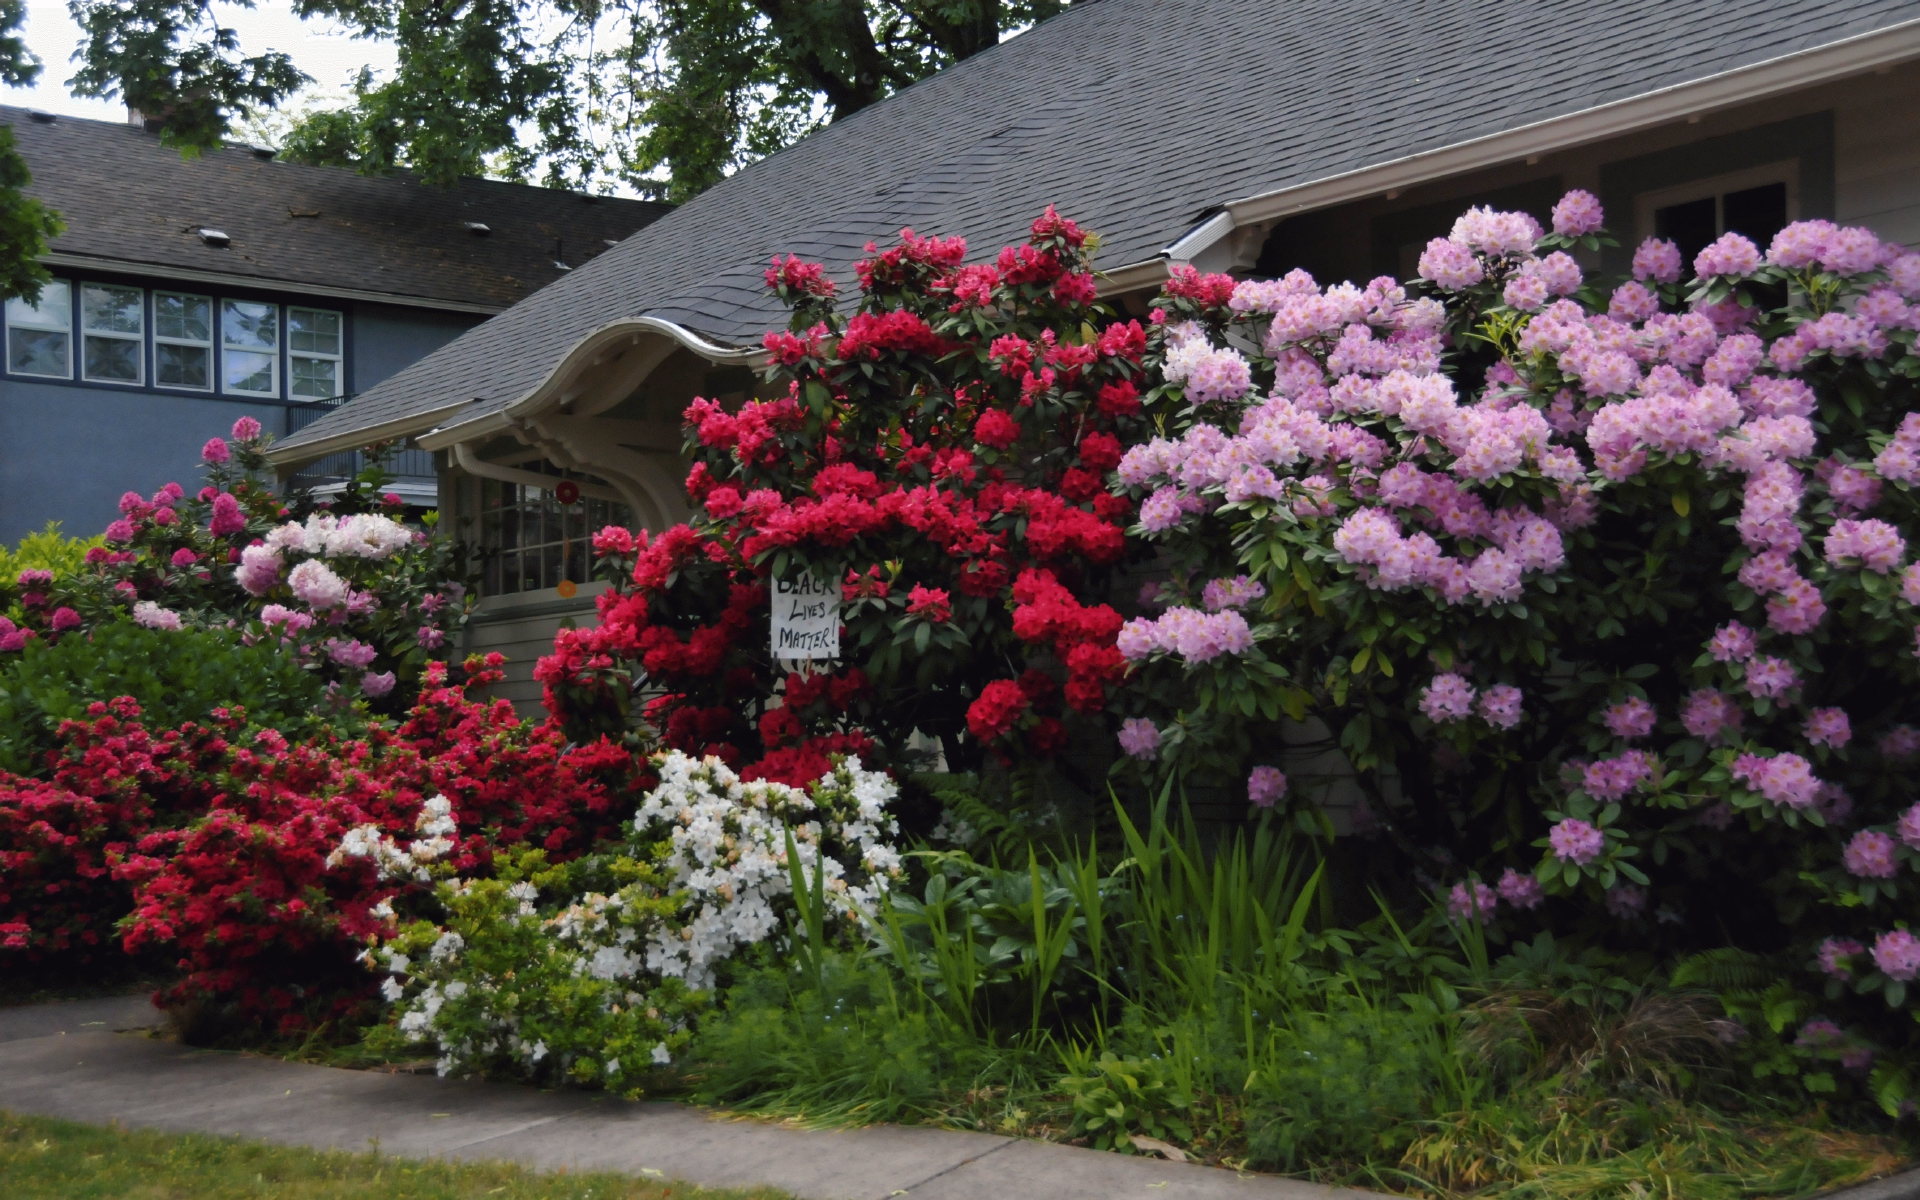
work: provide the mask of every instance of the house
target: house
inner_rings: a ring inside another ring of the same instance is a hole
[[[187,160],[142,127],[0,108],[34,177],[29,191],[59,212],[67,226],[43,260],[55,276],[35,306],[19,301],[6,305],[6,355],[0,381],[0,540],[10,541],[55,519],[73,533],[95,533],[114,518],[120,494],[196,478],[201,445],[249,415],[277,436],[290,433],[596,257],[670,207],[468,178],[450,189],[424,184],[404,172],[378,177],[276,161],[271,152],[231,146]],[[432,504],[436,488],[431,455],[410,449],[396,459],[402,494]],[[356,469],[356,445],[307,465],[300,482],[319,486]]]
[[[1100,234],[1106,294],[1137,313],[1174,264],[1262,277],[1304,266],[1324,281],[1410,274],[1419,249],[1472,203],[1544,212],[1569,187],[1598,194],[1625,243],[1600,266],[1619,267],[1637,239],[1656,232],[1698,246],[1731,227],[1764,240],[1786,220],[1816,217],[1869,225],[1890,241],[1920,242],[1920,0],[1777,0],[1764,6],[1693,0],[1297,0],[1099,0],[1062,14],[759,162],[287,440],[275,455],[282,471],[374,436],[404,438],[441,456],[441,506],[487,559],[486,598],[470,632],[475,648],[504,648],[518,661],[509,694],[528,702],[538,694],[526,675],[559,620],[590,616],[585,580],[588,532],[607,517],[658,527],[686,516],[678,414],[692,396],[736,397],[752,388],[761,331],[783,320],[760,275],[775,252],[819,259],[843,275],[868,240],[889,240],[900,228],[965,237],[977,257],[1018,239],[1047,203]],[[554,477],[574,480],[579,501],[559,504]]]

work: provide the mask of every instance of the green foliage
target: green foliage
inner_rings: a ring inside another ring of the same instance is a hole
[[[0,1172],[9,1200],[67,1200],[83,1196],[194,1197],[198,1200],[232,1200],[269,1195],[286,1200],[618,1200],[790,1200],[786,1193],[767,1188],[711,1190],[680,1182],[591,1172],[551,1173],[498,1162],[459,1163],[418,1161],[381,1154],[310,1150],[228,1138],[104,1127],[0,1112]]]
[[[827,118],[844,117],[1065,7],[1066,0],[971,0],[933,4],[896,0],[632,0],[586,7],[569,0],[483,0],[451,7],[426,0],[298,0],[300,16],[331,18],[363,36],[392,42],[399,58],[391,77],[377,82],[363,72],[350,109],[304,114],[285,140],[289,158],[374,172],[404,166],[438,184],[481,173],[584,189],[624,183],[668,201],[683,202],[744,164],[786,146]],[[282,103],[303,80],[283,53],[244,56],[232,31],[191,0],[78,0],[74,10],[86,33],[76,85],[82,95],[124,96],[129,105],[162,122],[168,142],[191,150],[216,146],[236,117]]]
[[[1421,996],[1408,1005],[1337,985],[1326,990],[1317,1005],[1293,1007],[1263,1033],[1254,1032],[1249,1047],[1251,1069],[1248,1076],[1248,1165],[1290,1171],[1329,1161],[1357,1162],[1383,1154],[1394,1156],[1416,1135],[1415,1122],[1466,1091],[1465,1070],[1456,1058],[1447,1022],[1438,1008]]]
[[[1194,1098],[1180,1083],[1170,1065],[1154,1058],[1122,1060],[1111,1051],[1102,1052],[1096,1061],[1085,1051],[1069,1050],[1063,1055],[1069,1072],[1058,1081],[1061,1089],[1070,1100],[1074,1117],[1068,1134],[1088,1137],[1094,1148],[1134,1153],[1134,1136],[1191,1141],[1194,1131],[1184,1116],[1193,1106]]]
[[[290,657],[243,645],[237,634],[222,630],[151,630],[123,621],[100,626],[85,637],[67,637],[54,644],[38,639],[28,641],[18,657],[0,669],[0,769],[19,774],[34,774],[61,721],[85,717],[88,704],[130,695],[141,707],[147,727],[161,729],[206,719],[217,707],[243,707],[253,722],[296,738],[317,729],[323,690],[319,680]]]
[[[17,296],[36,302],[51,273],[39,261],[50,241],[64,231],[64,223],[53,210],[24,192],[31,180],[30,170],[15,147],[12,127],[0,126],[0,302]],[[6,42],[14,39],[0,38],[0,77],[6,74]],[[0,9],[0,21],[4,21],[4,9]]]
[[[309,80],[284,52],[269,50],[253,56],[242,55],[236,30],[219,24],[212,6],[180,0],[73,0],[71,11],[86,35],[79,52],[80,68],[70,83],[76,95],[122,99],[128,107],[161,124],[162,140],[190,155],[222,145],[235,116],[276,105]],[[237,0],[243,7],[253,8],[252,0]]]
[[[898,985],[896,976],[879,963],[854,953],[835,951],[822,956],[818,977],[773,962],[748,973],[726,993],[723,1005],[701,1022],[693,1050],[702,1065],[695,1087],[698,1099],[745,1109],[791,1112],[816,1121],[901,1121],[933,1118],[957,1082],[972,1080],[993,1057],[989,1048],[947,1017],[922,991]]]
[[[86,551],[104,544],[104,538],[97,535],[90,538],[66,537],[60,533],[60,522],[49,522],[42,530],[25,535],[14,549],[0,546],[0,580],[12,581],[24,570],[51,570],[57,579],[79,573],[84,566]]]

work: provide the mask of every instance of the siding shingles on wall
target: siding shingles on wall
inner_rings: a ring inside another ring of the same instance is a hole
[[[465,651],[480,654],[496,652],[506,655],[505,678],[490,694],[511,701],[522,717],[543,717],[542,687],[532,676],[537,659],[550,653],[555,635],[568,621],[577,628],[592,628],[598,620],[593,598],[607,587],[604,583],[582,585],[574,598],[563,601],[554,589],[483,599],[470,617],[466,628]]]
[[[1920,247],[1920,122],[1913,118],[1920,109],[1920,65],[1911,65],[1857,81],[1835,103],[1835,219],[1844,224],[1865,224],[1885,239]]]

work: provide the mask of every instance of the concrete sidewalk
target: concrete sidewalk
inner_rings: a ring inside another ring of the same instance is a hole
[[[1056,1200],[1099,1200],[1128,1196],[1206,1200],[1360,1200],[1370,1194],[1196,1166],[961,1131],[886,1126],[840,1131],[814,1131],[715,1117],[691,1107],[663,1102],[627,1102],[583,1092],[543,1092],[520,1086],[335,1069],[191,1048],[111,1031],[158,1023],[158,1015],[140,998],[0,1009],[0,1109],[92,1123],[250,1137],[283,1144],[365,1151],[377,1141],[381,1153],[405,1157],[510,1161],[541,1169],[655,1171],[686,1182],[717,1187],[771,1185],[807,1200],[958,1200],[1034,1195]]]

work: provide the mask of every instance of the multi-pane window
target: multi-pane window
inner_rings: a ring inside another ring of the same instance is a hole
[[[157,386],[210,391],[212,385],[212,301],[210,297],[157,291],[153,294],[154,378]]]
[[[278,378],[278,308],[273,303],[230,300],[222,300],[221,324],[222,356],[222,390],[229,393],[271,396],[279,395]]]
[[[1798,215],[1798,170],[1795,162],[1781,162],[1700,180],[1636,196],[1636,222],[1640,236],[1653,235],[1676,243],[1684,263],[1690,265],[1699,251],[1726,233],[1739,233],[1752,241],[1764,251],[1778,231]]]
[[[38,304],[30,304],[19,298],[8,301],[6,307],[8,371],[18,374],[71,379],[71,291],[67,281],[55,280],[44,284]]]
[[[634,521],[629,507],[602,499],[583,498],[570,505],[562,505],[552,490],[485,479],[477,481],[480,504],[480,534],[484,558],[483,595],[502,595],[556,587],[565,579],[579,584],[591,579],[592,561],[591,534],[611,523],[631,527]]]
[[[291,397],[297,399],[329,399],[341,394],[340,382],[342,351],[342,314],[335,311],[290,306],[287,311],[287,334],[289,357],[289,388]]]
[[[89,381],[139,385],[143,378],[144,338],[144,294],[143,289],[88,283],[81,286],[82,359],[82,378]]]

